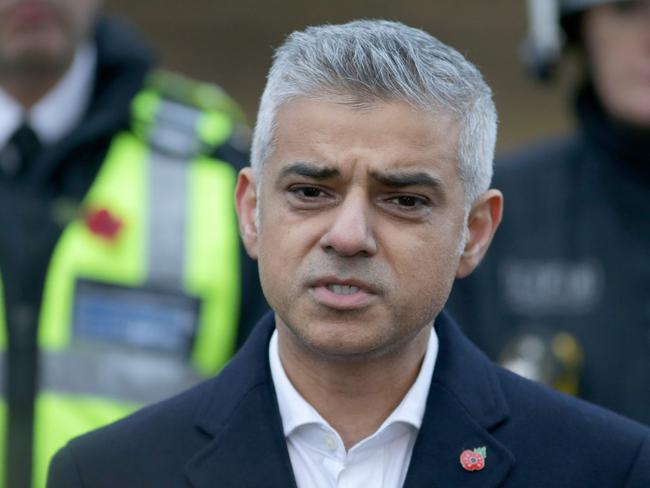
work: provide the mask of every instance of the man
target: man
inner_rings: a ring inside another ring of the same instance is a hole
[[[238,340],[257,319],[263,302],[253,261],[241,259],[232,195],[237,172],[247,159],[236,143],[242,122],[235,104],[217,88],[153,70],[153,54],[131,30],[113,20],[98,17],[97,0],[0,0],[0,226],[3,230],[0,242],[0,377],[0,487],[43,487],[50,457],[73,436],[118,419],[142,405],[165,398],[218,371],[229,358]]]
[[[71,442],[52,462],[48,487],[54,488],[127,486],[274,487],[573,486],[647,486],[650,481],[650,430],[525,380],[492,365],[462,334],[442,309],[455,276],[465,276],[478,264],[501,218],[501,193],[489,188],[497,120],[490,92],[479,72],[458,53],[418,29],[387,21],[358,21],[347,24],[316,27],[292,34],[276,54],[261,102],[253,143],[252,168],[240,172],[236,195],[241,234],[248,252],[258,260],[263,289],[274,312],[260,322],[244,347],[218,377],[171,400],[145,410],[127,420]]]
[[[650,1],[591,1],[561,1],[557,17],[533,16],[535,32],[548,32],[548,23],[561,19],[569,47],[576,49],[584,67],[584,78],[577,92],[575,107],[579,126],[575,134],[528,148],[497,162],[496,185],[504,192],[506,218],[484,263],[472,277],[457,282],[449,307],[471,337],[493,358],[534,379],[541,380],[650,425],[650,223],[650,48]],[[528,45],[537,71],[548,73],[558,53],[541,35]],[[540,6],[550,7],[553,2],[540,1]]]

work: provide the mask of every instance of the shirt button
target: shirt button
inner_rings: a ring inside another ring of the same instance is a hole
[[[335,451],[337,448],[337,442],[335,438],[331,435],[326,435],[323,440],[325,445],[327,449],[331,451]]]

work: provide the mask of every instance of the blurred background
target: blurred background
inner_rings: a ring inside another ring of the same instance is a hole
[[[220,85],[242,105],[250,123],[254,122],[258,100],[262,91],[273,51],[291,31],[315,24],[343,22],[358,18],[382,18],[400,21],[423,29],[456,48],[478,66],[494,91],[500,118],[498,151],[506,151],[533,139],[564,132],[574,124],[568,110],[566,98],[574,74],[570,60],[553,83],[546,85],[535,82],[525,70],[519,59],[519,50],[526,33],[526,3],[522,0],[364,0],[331,0],[327,2],[306,2],[295,0],[270,1],[241,0],[233,1],[195,0],[179,3],[154,0],[107,0],[105,4],[107,12],[128,18],[157,49],[163,66],[197,79],[215,82]]]

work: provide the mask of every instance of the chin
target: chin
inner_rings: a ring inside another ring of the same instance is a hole
[[[291,328],[294,336],[301,346],[312,352],[324,357],[345,359],[364,358],[371,356],[381,355],[382,351],[390,348],[385,344],[391,340],[375,326],[371,326],[365,321],[312,321],[308,329]]]
[[[16,65],[26,68],[43,70],[65,66],[71,59],[74,53],[73,49],[67,45],[61,37],[56,35],[42,35],[28,38],[13,46],[12,54],[7,57],[13,58]]]
[[[646,131],[650,131],[650,109],[649,111],[639,114],[638,120],[638,124],[640,128]]]
[[[372,343],[356,342],[339,343],[333,342],[315,342],[307,344],[310,351],[326,359],[337,361],[349,361],[366,360],[372,358],[383,356],[387,352],[391,350],[391,348]]]
[[[646,132],[650,132],[650,113],[636,113],[634,114],[625,114],[625,116],[620,118],[624,124],[642,131]]]
[[[650,130],[650,91],[645,87],[635,90],[631,87],[625,99],[618,100],[618,102],[612,100],[607,104],[610,112],[620,121],[627,125],[647,130]]]

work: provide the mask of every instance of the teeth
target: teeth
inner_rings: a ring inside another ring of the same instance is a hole
[[[350,295],[355,293],[359,291],[359,287],[347,285],[337,285],[333,284],[331,285],[327,285],[327,288],[331,291],[337,294],[344,295]]]

